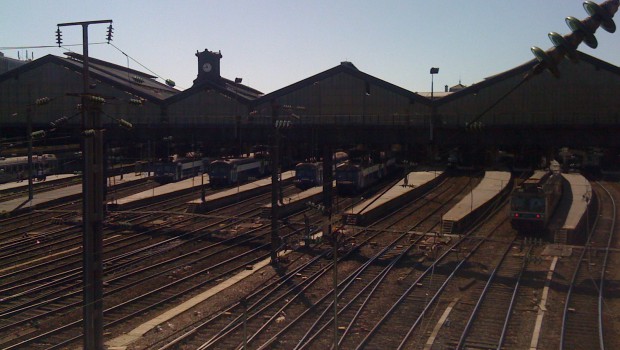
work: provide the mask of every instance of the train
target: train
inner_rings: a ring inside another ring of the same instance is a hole
[[[294,182],[295,186],[301,189],[306,189],[317,186],[321,186],[323,183],[323,162],[303,162],[297,164],[295,168],[295,173]],[[337,152],[333,154],[332,162],[333,166],[332,169],[332,173],[335,173],[335,169],[341,164],[348,160],[348,154],[345,152]]]
[[[340,165],[336,169],[336,188],[339,195],[349,195],[359,193],[373,184],[392,173],[396,170],[396,161],[393,157],[388,157],[384,154],[381,154],[376,161],[369,156],[361,158],[352,158]]]
[[[536,170],[533,175],[523,182],[512,192],[510,200],[510,218],[511,226],[521,233],[532,234],[543,234],[547,228],[550,220],[559,202],[562,195],[562,176],[558,170],[552,170],[548,171]]]
[[[28,177],[28,156],[19,156],[17,157],[0,157],[0,183],[5,183],[13,181],[17,181],[26,180]],[[55,173],[58,167],[58,160],[55,154],[44,154],[40,155],[32,155],[32,177],[40,181],[45,180],[46,176]]]
[[[256,155],[245,158],[219,159],[211,162],[208,170],[210,186],[215,187],[223,187],[245,182],[253,178],[259,178],[265,176],[269,171],[269,163],[268,159]]]
[[[198,175],[204,171],[204,159],[200,158],[199,159],[193,158],[181,158],[175,155],[159,161],[154,164],[154,180],[159,183],[162,184],[180,181],[184,179],[190,178]]]

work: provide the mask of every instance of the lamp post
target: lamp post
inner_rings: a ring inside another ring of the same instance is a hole
[[[429,123],[429,140],[432,145],[433,141],[433,121],[435,113],[435,107],[433,102],[434,100],[434,75],[439,73],[439,68],[433,67],[430,69],[431,79],[431,107],[432,105],[431,115]]]
[[[273,145],[271,153],[272,163],[271,186],[271,206],[271,260],[272,264],[277,264],[278,260],[278,251],[280,242],[278,216],[279,215],[278,206],[279,166],[280,168],[279,159],[280,136],[278,124],[279,112],[279,106],[275,100],[271,102],[272,115],[271,122],[273,133]]]

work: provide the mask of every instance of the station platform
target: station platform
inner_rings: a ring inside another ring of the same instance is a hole
[[[46,184],[58,182],[66,179],[75,178],[81,175],[69,174],[59,174],[55,175],[48,175],[45,181],[33,181],[33,185],[35,190],[39,184]],[[28,180],[24,180],[20,182],[13,181],[6,183],[0,184],[0,194],[6,191],[24,188],[25,190],[28,186]]]
[[[188,202],[187,213],[201,213],[212,210],[244,200],[257,195],[269,192],[271,188],[271,177],[267,177],[262,179],[215,193],[207,196],[203,199],[201,198]],[[280,180],[282,185],[290,184],[294,178],[294,171],[281,172],[281,176]]]
[[[511,172],[495,171],[486,171],[484,177],[477,186],[458,203],[442,216],[442,223],[441,234],[460,234],[466,227],[477,219],[494,199],[508,192],[512,186],[511,177]]]
[[[322,202],[323,196],[323,186],[316,186],[293,195],[283,198],[283,203],[279,203],[278,217],[283,217],[291,215],[308,207],[308,202],[313,202],[315,203]],[[270,218],[272,205],[270,203],[263,206],[261,216],[264,218]],[[333,180],[332,187],[335,188],[337,182]]]
[[[563,244],[581,244],[585,243],[587,236],[586,232],[588,224],[593,222],[596,211],[595,206],[597,202],[594,197],[590,182],[582,174],[572,173],[566,173],[561,176],[566,180],[563,184],[563,190],[562,197],[554,215],[549,225],[549,230],[554,243]]]
[[[81,198],[82,194],[82,183],[57,189],[38,193],[34,193],[33,199],[29,201],[28,196],[25,196],[7,201],[0,202],[0,214],[15,214],[36,209],[55,204],[62,201]],[[108,178],[108,186],[123,186],[138,181],[145,181],[147,177],[146,173],[140,173],[138,174],[125,174]],[[112,195],[109,191],[107,195]]]
[[[195,192],[196,196],[200,196],[202,186],[207,186],[209,183],[209,176],[206,174],[202,174],[191,178],[176,182],[164,184],[160,186],[156,186],[151,189],[130,196],[119,198],[114,198],[110,196],[107,204],[109,210],[114,211],[131,209],[139,206],[166,199],[176,195],[182,195]]]
[[[441,170],[429,170],[421,171],[411,172],[396,184],[388,189],[365,200],[343,215],[343,222],[350,225],[364,225],[383,215],[390,213],[396,207],[401,206],[415,197],[421,194],[429,188],[435,185],[445,177],[445,173]]]

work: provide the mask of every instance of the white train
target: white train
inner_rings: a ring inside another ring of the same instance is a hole
[[[28,176],[28,156],[20,156],[18,157],[0,157],[0,183],[15,181],[27,180]],[[38,180],[45,180],[46,176],[54,173],[58,166],[58,158],[53,154],[44,154],[40,155],[32,155],[32,177]]]
[[[176,182],[181,180],[199,175],[204,169],[203,165],[204,161],[203,159],[187,158],[181,158],[171,157],[170,159],[161,161],[154,164],[154,173],[155,181],[163,184],[164,183]]]
[[[387,176],[396,170],[396,163],[394,158],[388,157],[383,157],[377,162],[368,161],[358,162],[348,161],[336,168],[336,186],[338,194],[353,194],[358,193],[367,188],[381,179]]]
[[[210,183],[212,187],[229,186],[239,183],[245,182],[252,178],[259,178],[265,176],[269,171],[269,167],[268,160],[264,158],[249,157],[245,158],[222,159],[211,162],[208,170]]]

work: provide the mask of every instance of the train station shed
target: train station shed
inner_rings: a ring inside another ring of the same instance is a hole
[[[225,124],[234,125],[241,122],[246,123],[249,115],[249,103],[263,95],[263,93],[246,85],[242,84],[242,78],[236,78],[232,80],[222,77],[220,73],[220,65],[222,57],[221,52],[214,52],[206,49],[201,52],[196,52],[198,67],[197,77],[191,87],[176,95],[169,98],[165,101],[165,118],[168,125],[179,125],[184,127]]]
[[[81,118],[71,118],[79,114],[77,106],[81,103],[80,96],[84,93],[83,68],[83,55],[69,52],[65,57],[47,55],[0,75],[0,113],[3,117],[3,127],[24,126],[27,121],[27,109],[31,106],[31,113],[34,128],[48,127],[48,124],[64,116],[69,118],[68,125],[81,125]],[[102,97],[106,100],[105,112],[111,118],[102,118],[104,124],[116,124],[115,118],[123,118],[132,123],[149,123],[158,122],[163,101],[180,92],[171,86],[157,81],[156,77],[133,69],[90,57],[89,62],[89,80],[88,93]],[[37,101],[44,98],[50,99],[48,103],[38,105]]]
[[[555,77],[547,69],[539,74],[532,74],[533,68],[539,63],[535,59],[447,95],[435,102],[438,122],[445,129],[465,129],[469,132],[446,142],[461,142],[466,138],[471,142],[478,142],[487,145],[509,144],[516,145],[571,145],[575,147],[597,145],[618,145],[617,135],[620,123],[620,100],[616,99],[620,91],[620,68],[577,50],[573,60],[565,59],[558,65],[559,77]]]

